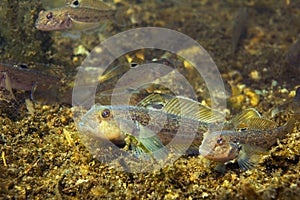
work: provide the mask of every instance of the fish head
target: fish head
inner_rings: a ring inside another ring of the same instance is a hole
[[[123,144],[125,136],[122,132],[121,126],[116,121],[113,116],[113,112],[111,108],[111,106],[105,106],[96,104],[82,117],[78,127],[81,132],[87,135],[89,135],[97,139],[104,140],[108,140],[112,142],[117,145],[119,144]]]
[[[62,8],[52,9],[47,11],[45,10],[41,10],[39,13],[38,18],[35,23],[35,27],[39,30],[45,31],[49,31],[62,30],[71,29],[72,25],[72,21],[69,17],[66,6]]]
[[[209,160],[211,160],[224,163],[237,158],[241,149],[240,145],[236,142],[232,141],[232,139],[226,135],[225,131],[217,131],[206,135],[200,147],[199,148],[199,153]]]

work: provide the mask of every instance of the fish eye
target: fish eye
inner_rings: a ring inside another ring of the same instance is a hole
[[[111,113],[109,109],[104,109],[103,111],[102,109],[101,116],[103,119],[107,119],[111,117]]]
[[[51,12],[49,12],[46,16],[47,19],[51,19],[53,17],[53,13]]]
[[[132,62],[131,64],[130,62],[130,67],[132,68],[136,68],[140,65],[138,63]]]
[[[223,144],[223,139],[224,138],[221,137],[217,138],[217,144],[219,144],[219,145]]]
[[[72,2],[72,7],[79,7],[80,4],[78,0],[76,0]]]
[[[233,143],[237,144],[238,142],[237,138],[233,138],[235,139],[232,139],[232,143]]]

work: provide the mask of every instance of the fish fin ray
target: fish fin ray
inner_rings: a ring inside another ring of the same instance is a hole
[[[217,163],[216,167],[213,169],[216,171],[223,174],[226,172],[226,165],[223,163]]]
[[[224,128],[225,129],[240,128],[246,124],[247,124],[248,120],[252,118],[261,118],[261,116],[256,109],[252,108],[250,108],[243,111],[235,116],[229,121]]]
[[[246,125],[248,129],[253,130],[264,130],[273,129],[278,127],[278,124],[274,122],[271,120],[263,118],[252,118],[248,119],[248,120]]]
[[[165,98],[162,97],[162,95],[153,93],[154,94],[151,94],[146,97],[140,101],[137,105],[137,106],[146,107],[146,108],[150,106],[157,105],[159,104],[163,106],[166,102]]]
[[[163,111],[176,115],[183,116],[192,119],[203,121],[209,123],[218,122],[216,121],[221,121],[224,119],[224,115],[220,112],[212,109],[199,103],[199,102],[193,100],[185,97],[176,97],[167,102],[165,106],[163,107]]]
[[[138,146],[142,149],[144,153],[149,154],[155,159],[162,160],[160,159],[165,159],[168,155],[168,151],[166,147],[163,144],[158,136],[145,126],[139,125],[140,133],[138,137],[136,138],[135,138],[138,142],[139,145]]]
[[[260,159],[263,154],[265,155],[269,153],[264,149],[260,147],[248,145],[241,145],[242,147],[241,151],[239,153],[237,160],[239,167],[243,170],[248,170],[254,168],[257,163],[258,163]]]

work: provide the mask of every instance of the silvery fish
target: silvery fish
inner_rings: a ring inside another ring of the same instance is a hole
[[[223,114],[203,105],[196,101],[183,97],[164,96],[159,94],[151,94],[135,106],[123,105],[119,105],[105,106],[96,104],[83,116],[78,124],[79,130],[82,134],[91,136],[99,141],[108,140],[124,150],[130,150],[138,157],[142,154],[151,153],[155,159],[164,159],[170,152],[183,154],[185,153],[192,154],[198,151],[198,147],[201,143],[204,134],[207,130],[209,125],[214,124],[223,123],[224,119]],[[188,147],[191,145],[190,149],[185,149],[185,143]]]
[[[235,160],[237,161],[241,169],[247,170],[253,168],[258,159],[260,154],[267,154],[266,150],[276,143],[277,139],[281,139],[293,130],[295,123],[295,119],[291,118],[285,125],[279,126],[273,121],[263,118],[253,109],[249,109],[244,111],[230,122],[233,128],[228,129],[207,134],[202,144],[199,148],[200,154],[209,159],[220,163],[217,165],[216,170],[224,172],[225,168],[224,163]]]
[[[73,30],[86,30],[98,27],[99,25],[108,20],[116,21],[116,10],[114,10],[105,4],[101,1],[91,0],[82,0],[80,1],[76,0],[68,1],[66,6],[45,11],[45,10],[40,11],[38,18],[35,24],[36,28],[43,31],[68,30],[72,29]]]

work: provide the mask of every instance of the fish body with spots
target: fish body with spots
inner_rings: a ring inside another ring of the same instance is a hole
[[[105,4],[101,1],[84,0],[80,1],[67,1],[67,5],[63,7],[40,11],[38,18],[36,21],[35,25],[38,30],[45,31],[73,30],[85,30],[92,29],[109,20],[115,21],[116,11]]]
[[[277,140],[283,138],[293,130],[296,120],[292,117],[284,126],[279,126],[273,121],[263,118],[258,114],[251,115],[254,113],[252,109],[243,111],[240,116],[233,119],[233,124],[234,128],[226,130],[218,131],[207,134],[199,148],[200,154],[209,159],[219,163],[216,169],[219,171],[224,172],[225,168],[224,163],[230,162],[236,160],[242,170],[247,170],[253,168],[255,164],[259,161],[259,155],[266,154],[268,149],[275,144]]]
[[[130,149],[135,151],[134,154],[153,152],[165,147],[169,150],[181,154],[193,154],[198,153],[198,147],[203,139],[203,135],[211,124],[223,123],[224,118],[223,114],[205,106],[196,101],[182,97],[170,97],[170,99],[164,98],[162,99],[160,94],[152,94],[142,100],[139,104],[134,106],[124,105],[111,105],[107,106],[96,104],[83,116],[78,124],[79,130],[83,135],[89,135],[99,141],[108,140],[117,146],[121,147],[126,150]],[[129,144],[127,142],[133,140],[136,142]],[[161,155],[156,155],[156,158],[161,158]]]

